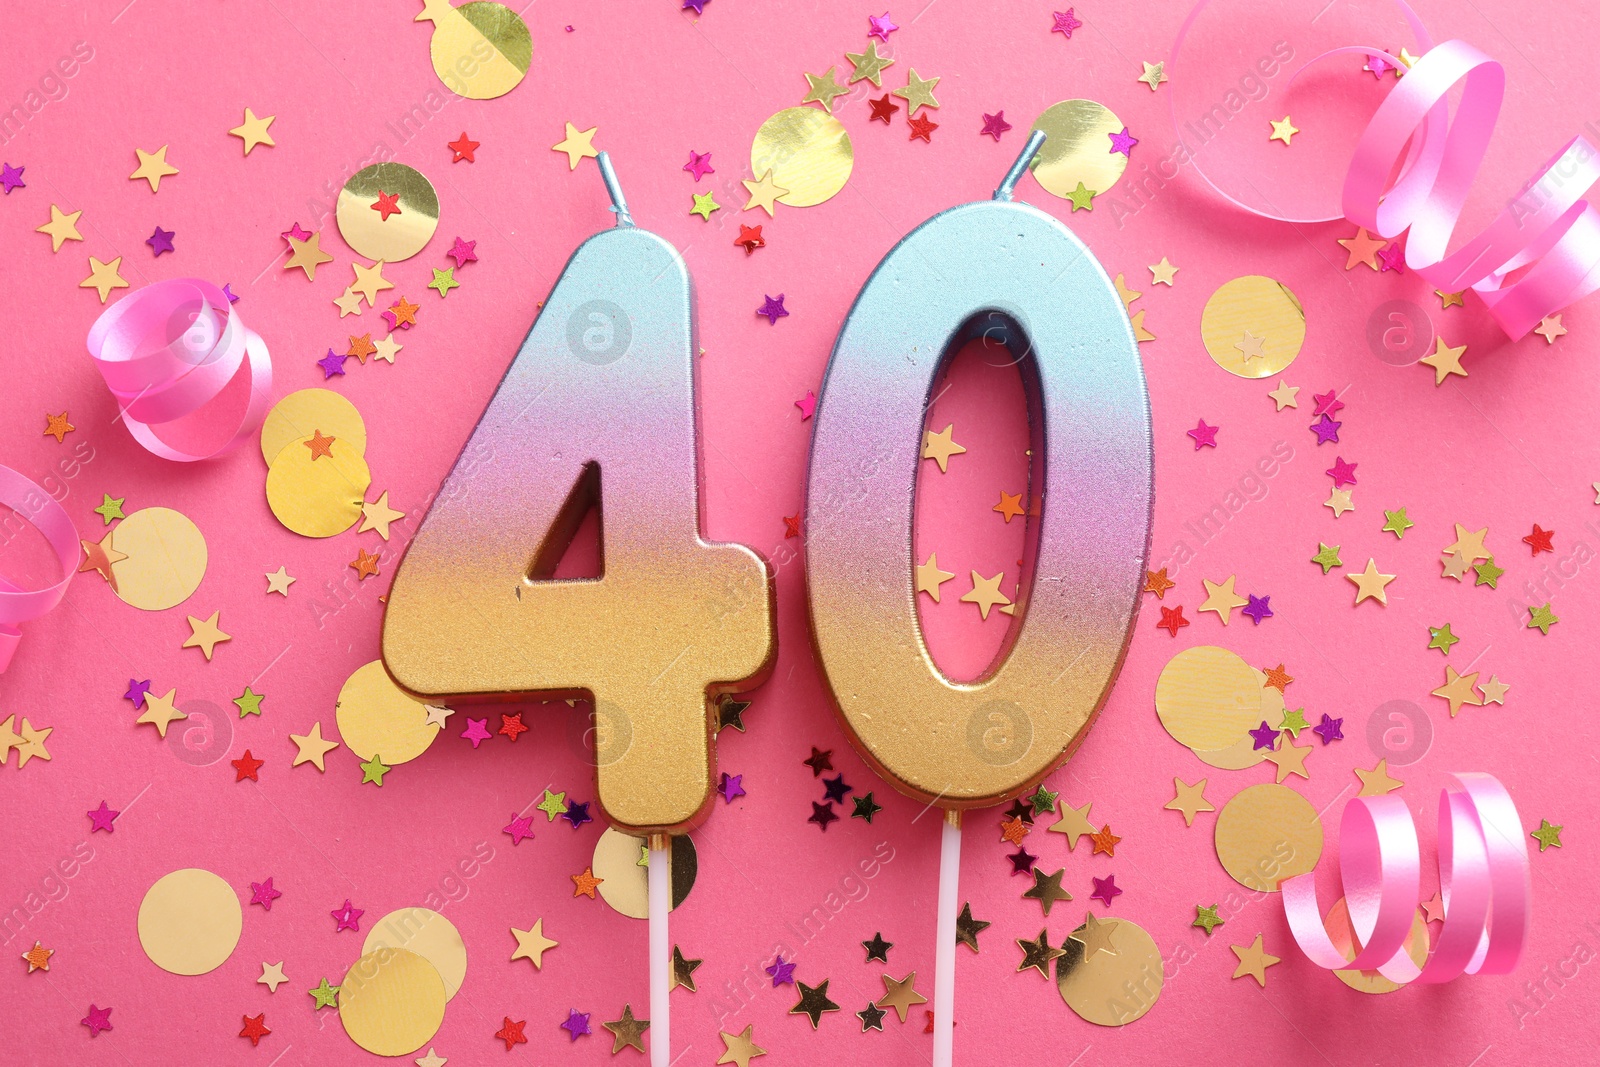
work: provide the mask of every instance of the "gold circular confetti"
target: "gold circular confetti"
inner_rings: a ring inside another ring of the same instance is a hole
[[[1255,738],[1246,729],[1241,736],[1230,745],[1219,750],[1204,751],[1194,750],[1195,756],[1209,765],[1221,769],[1243,769],[1256,765],[1265,759],[1268,750],[1255,747]],[[1282,693],[1276,687],[1265,686],[1265,673],[1252,669],[1260,690],[1260,717],[1251,723],[1252,728],[1263,722],[1275,730],[1280,730],[1286,711]]]
[[[402,949],[383,949],[363,955],[352,965],[339,984],[338,1015],[348,1036],[360,1047],[377,1055],[394,1057],[413,1053],[433,1038],[442,1023],[447,1000],[443,978],[431,962],[422,956]]]
[[[1196,751],[1210,752],[1227,748],[1259,724],[1262,707],[1260,675],[1236,653],[1216,646],[1198,646],[1181,651],[1165,665],[1157,681],[1155,696],[1157,714],[1169,734],[1180,743]]]
[[[1302,795],[1287,787],[1268,783],[1249,787],[1232,797],[1217,816],[1215,828],[1215,849],[1223,868],[1239,883],[1253,890],[1276,893],[1281,880],[1313,870],[1320,857],[1323,845],[1323,831],[1315,809]]]
[[[451,10],[447,0],[427,0],[422,17],[430,17],[435,24],[429,54],[436,74],[448,89],[460,96],[479,100],[492,99],[506,94],[520,83],[531,64],[533,45],[527,25],[515,11],[492,0],[473,0]]]
[[[1143,928],[1128,920],[1108,917],[1093,920],[1098,930],[1084,942],[1069,937],[1065,944],[1066,954],[1057,959],[1057,987],[1062,998],[1073,1011],[1087,1022],[1103,1026],[1121,1026],[1139,1019],[1155,1005],[1163,986],[1163,961],[1158,946]],[[1082,937],[1088,930],[1088,923],[1073,933]],[[1090,948],[1097,949],[1086,957]]]
[[[319,455],[310,448],[317,438],[309,436],[286,444],[269,467],[266,490],[269,506],[281,523],[291,531],[309,537],[330,537],[346,531],[360,519],[365,495],[371,481],[371,474],[363,457],[353,444],[335,436],[326,455]]]
[[[593,874],[603,880],[598,888],[599,894],[611,908],[623,915],[638,919],[648,919],[648,868],[640,864],[646,840],[608,828],[597,841],[591,865]],[[697,876],[697,854],[691,838],[675,834],[669,838],[671,907],[676,909],[690,893]]]
[[[188,868],[171,872],[157,881],[146,893],[138,911],[137,930],[145,954],[160,968],[174,974],[191,976],[207,973],[224,963],[237,945],[242,929],[242,908],[237,894],[220,876],[202,869]]]
[[[366,442],[366,432],[363,418],[353,404],[341,394],[328,389],[308,388],[290,394],[278,401],[267,415],[261,430],[261,452],[269,467],[288,444],[311,437],[317,432],[345,441],[364,457]]]
[[[413,760],[426,751],[440,731],[440,727],[427,721],[427,706],[404,692],[393,682],[380,660],[371,662],[357,669],[342,686],[336,706],[336,715],[340,736],[345,746],[365,761],[380,755],[383,763],[391,767]]]
[[[455,996],[464,978],[467,965],[467,954],[463,940],[457,928],[441,914],[426,908],[414,907],[396,910],[379,919],[371,928],[363,944],[363,957],[387,949],[401,949],[422,956],[436,968],[444,984],[447,1002]]]
[[[1351,923],[1345,898],[1341,897],[1333,906],[1324,920],[1324,927],[1334,945],[1347,960],[1353,960],[1357,952],[1357,943]],[[1405,987],[1386,978],[1375,970],[1337,970],[1333,973],[1349,987],[1363,993],[1376,994],[1391,993]],[[1426,916],[1418,909],[1414,916],[1413,924],[1403,943],[1403,948],[1414,964],[1420,968],[1426,963],[1430,949]]]
[[[1253,275],[1236,278],[1219,287],[1208,300],[1202,315],[1201,331],[1206,350],[1219,367],[1238,377],[1256,379],[1278,374],[1292,363],[1300,351],[1305,337],[1305,313],[1296,296],[1283,284],[1271,278]]]
[[[168,508],[154,507],[137,510],[125,518],[111,531],[108,547],[126,558],[111,563],[112,587],[117,596],[130,606],[149,611],[164,610],[181,604],[195,592],[205,575],[208,559],[207,545],[202,533],[186,515]]]
[[[347,244],[364,258],[392,263],[407,259],[421,251],[434,234],[438,224],[439,206],[436,192],[427,178],[414,168],[399,163],[387,162],[366,167],[350,177],[337,198],[336,217],[341,235]],[[380,193],[384,203],[393,204],[399,211],[379,211]]]
[[[1124,130],[1124,123],[1104,105],[1092,100],[1074,99],[1053,104],[1042,113],[1031,128],[1045,130],[1047,138],[1030,166],[1034,177],[1045,190],[1059,198],[1068,198],[1080,184],[1097,196],[1108,192],[1123,175],[1129,156],[1110,150],[1110,135]]]
[[[815,108],[796,106],[779,111],[764,122],[757,132],[751,148],[751,171],[759,181],[770,169],[773,183],[789,191],[778,198],[778,202],[792,207],[807,207],[825,202],[841,190],[850,177],[853,167],[853,145],[844,125],[833,115]]]

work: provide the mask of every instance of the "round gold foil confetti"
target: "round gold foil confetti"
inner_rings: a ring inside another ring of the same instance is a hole
[[[492,99],[508,93],[520,83],[531,64],[533,44],[527,25],[516,11],[492,0],[474,0],[452,9],[447,0],[426,0],[420,18],[428,18],[435,24],[429,52],[435,73],[451,92],[474,100]]]
[[[1208,300],[1202,315],[1201,332],[1206,349],[1216,364],[1235,376],[1254,379],[1276,375],[1295,361],[1305,339],[1305,314],[1296,296],[1283,284],[1271,278],[1253,275],[1236,278],[1219,287]]]
[[[360,519],[366,492],[371,482],[371,475],[364,458],[352,443],[335,437],[326,455],[316,455],[310,446],[316,438],[309,436],[286,444],[270,465],[266,481],[266,493],[270,508],[282,524],[291,531],[309,537],[330,537],[346,531]]]
[[[759,179],[770,170],[776,185],[788,190],[777,202],[794,207],[807,207],[825,202],[844,187],[853,170],[853,145],[844,125],[833,115],[816,108],[797,106],[779,111],[764,122],[757,132],[751,150],[752,175]]]
[[[1267,749],[1256,749],[1254,737],[1247,732],[1264,722],[1274,729],[1280,729],[1286,712],[1283,695],[1278,689],[1265,685],[1265,673],[1252,669],[1260,690],[1260,714],[1232,744],[1219,750],[1204,751],[1194,750],[1195,756],[1209,765],[1221,769],[1237,770],[1253,766],[1265,759]]]
[[[421,251],[434,234],[438,224],[439,204],[435,190],[427,178],[414,168],[391,162],[369,166],[352,175],[338,195],[336,217],[342,237],[349,246],[364,258],[392,263],[407,259]],[[398,211],[377,211],[381,192],[386,199],[391,198]]]
[[[1277,784],[1261,784],[1246,788],[1229,800],[1216,817],[1215,846],[1220,864],[1237,882],[1255,891],[1276,892],[1281,880],[1313,870],[1323,848],[1323,831],[1315,810],[1305,798],[1293,790]]]
[[[1211,752],[1228,748],[1259,723],[1262,710],[1261,675],[1233,651],[1214,646],[1198,646],[1181,651],[1168,662],[1158,678],[1155,694],[1156,711],[1167,732],[1180,743],[1196,751]]]
[[[408,762],[426,751],[440,731],[440,726],[429,723],[426,705],[408,695],[394,683],[380,661],[372,661],[356,670],[344,683],[336,705],[336,717],[341,739],[347,748],[366,761],[380,755],[383,763],[391,767]]]
[[[124,602],[142,610],[159,611],[179,605],[195,592],[205,575],[208,559],[207,543],[197,526],[183,513],[163,507],[139,509],[125,518],[111,531],[109,547],[128,558],[111,563],[112,589]]]
[[[433,1038],[442,1023],[447,1000],[444,981],[434,965],[421,955],[401,949],[382,949],[362,956],[354,963],[339,984],[338,1015],[349,1037],[360,1047],[379,1056],[404,1056],[416,1051]]]
[[[1091,100],[1074,99],[1053,104],[1041,114],[1032,127],[1046,131],[1047,138],[1030,167],[1035,178],[1046,191],[1059,198],[1067,198],[1081,183],[1091,194],[1100,195],[1111,189],[1123,175],[1129,156],[1111,150],[1110,134],[1122,132],[1126,125],[1104,105]]]
[[[1070,937],[1065,944],[1066,954],[1057,959],[1057,987],[1062,998],[1073,1011],[1087,1022],[1103,1026],[1120,1026],[1139,1019],[1153,1007],[1163,987],[1163,965],[1159,947],[1143,928],[1128,920],[1108,917],[1097,919],[1097,938],[1109,937],[1110,948],[1100,947],[1086,958],[1089,945]]]
[[[138,911],[137,928],[143,950],[154,964],[171,973],[190,976],[207,973],[224,963],[237,945],[242,929],[242,908],[237,894],[222,878],[204,869],[188,868],[171,872],[157,881],[146,893]]]
[[[322,388],[308,388],[286,395],[272,408],[263,423],[261,434],[261,452],[269,467],[288,444],[311,437],[317,432],[344,441],[363,457],[366,445],[366,431],[363,418],[353,404],[341,394]]]
[[[1324,920],[1324,927],[1335,947],[1348,959],[1354,959],[1358,949],[1345,898],[1341,897],[1333,906]],[[1350,988],[1369,994],[1392,993],[1404,987],[1373,970],[1338,970],[1333,973]],[[1421,968],[1426,962],[1430,951],[1426,916],[1418,909],[1414,916],[1413,924],[1403,943],[1403,948],[1414,964]]]
[[[608,828],[597,841],[591,865],[594,876],[603,879],[597,890],[608,905],[620,914],[637,919],[648,919],[648,880],[647,867],[639,863],[646,840]],[[671,907],[676,908],[689,895],[697,876],[697,854],[691,838],[675,834],[669,838]]]
[[[421,956],[434,966],[443,982],[447,1001],[455,996],[464,978],[467,965],[467,952],[462,938],[457,928],[441,914],[426,908],[415,907],[396,910],[379,919],[369,931],[362,947],[363,957],[387,949],[401,949]]]

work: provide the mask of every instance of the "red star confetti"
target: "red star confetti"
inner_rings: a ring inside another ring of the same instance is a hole
[[[892,102],[890,94],[886,93],[882,98],[868,100],[871,110],[869,121],[880,120],[887,125],[891,123],[891,116],[898,111],[899,107]]]
[[[1189,621],[1183,617],[1183,605],[1170,608],[1161,606],[1161,617],[1156,627],[1167,629],[1172,636],[1176,637],[1179,629],[1190,625]]]
[[[261,1037],[269,1035],[271,1031],[264,1025],[264,1012],[254,1017],[242,1016],[244,1026],[237,1036],[249,1039],[253,1047],[257,1045]]]
[[[397,205],[398,194],[389,194],[379,190],[376,202],[370,205],[371,209],[379,212],[383,221],[387,221],[391,215],[402,213],[402,209]]]
[[[447,143],[453,154],[452,163],[466,161],[470,163],[475,162],[474,153],[481,143],[470,139],[464,130],[456,141]]]
[[[1554,531],[1544,530],[1536,523],[1531,533],[1523,538],[1522,542],[1530,546],[1532,555],[1536,556],[1542,552],[1554,552],[1552,540]]]
[[[733,243],[737,246],[742,246],[748,255],[753,253],[757,248],[764,247],[766,242],[762,236],[762,226],[758,224],[753,227],[740,224],[740,233]]]
[[[513,743],[520,734],[531,729],[522,722],[523,713],[510,714],[501,714],[502,724],[498,733],[507,736]]]
[[[258,772],[265,762],[253,757],[250,750],[246,749],[240,758],[230,761],[236,772],[236,782],[247,779],[259,782]]]
[[[938,128],[938,124],[934,123],[925,116],[908,117],[908,125],[910,129],[909,139],[921,139],[931,144],[930,133]]]

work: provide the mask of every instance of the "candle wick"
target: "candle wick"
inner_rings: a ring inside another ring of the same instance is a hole
[[[1009,169],[996,190],[993,198],[998,201],[1012,201],[1014,197],[1014,188],[1024,171],[1028,169],[1046,138],[1046,132],[1041,129],[1035,129],[1031,133],[1022,151]]]
[[[621,186],[611,162],[608,152],[603,151],[598,154],[597,160],[605,186],[612,202],[610,209],[617,217],[617,227],[632,227],[634,223],[628,208]]]

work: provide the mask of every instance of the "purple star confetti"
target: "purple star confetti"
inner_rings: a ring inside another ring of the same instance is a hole
[[[806,821],[816,823],[824,832],[832,821],[836,821],[839,817],[833,810],[832,802],[822,803],[812,802],[813,813]]]
[[[1338,432],[1343,423],[1331,419],[1327,414],[1322,414],[1317,423],[1312,424],[1309,428],[1317,437],[1319,446],[1326,443],[1339,443]]]
[[[842,803],[852,788],[844,782],[842,774],[832,779],[824,778],[825,796],[828,801]]]
[[[1313,731],[1321,738],[1324,746],[1334,741],[1343,739],[1342,728],[1342,718],[1333,718],[1324,713],[1319,724],[1313,727]]]
[[[336,353],[330,348],[325,357],[316,361],[317,365],[324,371],[324,381],[336,375],[345,375],[344,363],[348,356]]]
[[[154,257],[158,257],[164,253],[170,253],[176,251],[171,239],[175,236],[175,231],[166,231],[157,224],[151,236],[144,242],[152,248]]]
[[[130,701],[136,709],[144,707],[145,697],[151,687],[152,683],[150,679],[142,680],[129,679],[129,689],[124,693],[124,698]]]
[[[265,911],[271,911],[272,901],[282,896],[281,891],[276,890],[273,885],[274,877],[270,876],[260,883],[251,882],[252,895],[249,904],[254,905],[261,905]]]
[[[795,963],[786,963],[780,953],[773,964],[764,969],[771,976],[773,988],[784,984],[794,984],[793,973],[796,967]]]
[[[1263,619],[1272,617],[1274,613],[1269,606],[1270,596],[1260,598],[1251,593],[1248,597],[1249,604],[1242,609],[1242,613],[1252,618],[1254,624],[1259,625]]]
[[[3,185],[5,194],[9,195],[15,188],[25,188],[26,184],[21,178],[26,167],[14,167],[8,163],[0,164],[0,185]]]
[[[569,1015],[567,1020],[560,1024],[560,1028],[568,1031],[570,1042],[574,1042],[581,1036],[591,1035],[591,1031],[589,1023],[590,1014],[579,1012],[574,1009],[569,1009]]]
[[[1248,732],[1253,739],[1253,751],[1265,749],[1272,749],[1279,733],[1278,729],[1271,727],[1266,721],[1262,721],[1259,727],[1253,729]]]
[[[1001,134],[1013,128],[1011,124],[1007,123],[1004,118],[1004,109],[992,115],[987,113],[983,113],[983,126],[979,135],[987,135],[992,137],[997,143],[1000,139]]]
[[[567,820],[574,830],[578,829],[581,825],[593,821],[592,817],[589,812],[589,802],[580,803],[575,801],[569,801],[566,809],[559,817]]]
[[[1019,852],[1006,856],[1013,868],[1012,875],[1026,875],[1031,873],[1038,857],[1028,852],[1024,846],[1019,846]]]
[[[240,296],[232,292],[231,283],[225,283],[222,287],[222,291],[229,301],[230,305],[239,301]]]
[[[747,795],[746,791],[742,786],[742,775],[730,775],[723,771],[718,787],[718,791],[723,797],[726,803],[731,803],[736,797]]]
[[[784,307],[785,295],[781,293],[775,298],[764,294],[765,300],[763,305],[757,309],[757,314],[768,318],[770,324],[774,325],[779,318],[786,317],[790,314]]]
[[[712,0],[683,0],[680,10],[692,10],[698,15],[703,15],[705,5]],[[568,31],[571,32],[571,27],[568,27]]]
[[[1119,153],[1131,158],[1131,148],[1139,144],[1138,139],[1131,136],[1126,125],[1120,133],[1109,133],[1108,136],[1111,142],[1110,153]]]

